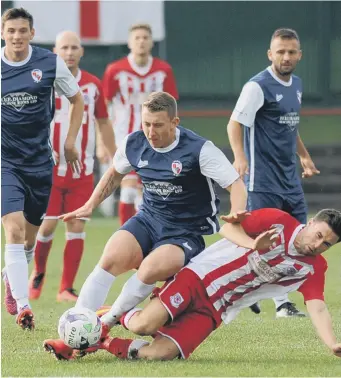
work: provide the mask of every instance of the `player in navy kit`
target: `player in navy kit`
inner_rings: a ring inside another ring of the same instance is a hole
[[[30,41],[34,38],[33,18],[24,8],[11,8],[2,15],[2,38],[6,41],[1,53],[2,92],[1,97],[2,112],[1,121],[2,125],[1,146],[1,181],[2,194],[1,198],[2,222],[5,233],[5,267],[3,274],[6,289],[5,302],[7,311],[13,315],[18,314],[16,320],[18,325],[25,329],[34,329],[34,320],[28,299],[28,263],[32,258],[37,233],[47,207],[52,180],[52,159],[49,144],[49,127],[54,114],[54,88],[69,99],[71,103],[70,124],[64,148],[67,162],[78,172],[80,162],[75,144],[76,137],[82,121],[84,105],[77,82],[61,58],[47,50],[31,46]]]
[[[228,125],[228,133],[235,160],[234,166],[241,176],[245,175],[248,192],[247,210],[255,210],[261,208],[276,208],[286,211],[302,223],[307,223],[307,209],[300,179],[296,169],[296,153],[299,157],[303,169],[302,178],[309,177],[319,173],[303,143],[298,132],[302,94],[302,83],[300,78],[292,74],[301,57],[299,37],[295,31],[290,29],[277,29],[271,39],[268,57],[272,65],[252,78],[243,88]],[[274,298],[277,310],[276,317],[299,316],[305,316],[302,312],[298,311],[287,296]],[[257,305],[252,310],[260,311]],[[243,128],[244,130],[244,147],[243,144]]]
[[[124,175],[134,169],[141,178],[143,185],[143,204],[139,212],[121,227],[110,239],[105,247],[102,258],[82,287],[76,306],[97,310],[105,301],[108,293],[116,277],[129,270],[138,267],[138,271],[128,279],[111,309],[102,319],[106,331],[113,326],[122,314],[144,300],[153,290],[157,281],[162,281],[174,275],[195,256],[205,248],[203,235],[212,234],[220,230],[217,218],[219,203],[214,187],[214,181],[231,193],[231,212],[246,209],[246,188],[238,174],[222,152],[213,143],[178,125],[177,108],[176,100],[166,92],[155,92],[149,95],[142,109],[142,130],[128,135],[119,147],[115,155],[112,167],[105,173],[88,202],[81,208],[64,216],[64,220],[89,216],[98,205],[118,187]],[[54,344],[46,347],[58,354]]]

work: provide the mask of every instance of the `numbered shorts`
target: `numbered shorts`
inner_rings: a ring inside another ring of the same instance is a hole
[[[52,166],[37,172],[27,172],[24,170],[11,167],[2,167],[1,172],[1,187],[2,191],[1,196],[1,216],[18,211],[23,211],[25,219],[31,224],[36,226],[40,226],[47,209],[52,183]]]
[[[207,296],[206,291],[200,278],[191,270],[185,267],[171,280],[165,283],[163,287],[154,289],[153,295],[159,299],[169,314],[171,319],[171,323],[158,329],[158,334],[168,338],[176,344],[180,352],[181,358],[188,358],[193,351],[220,325],[221,321],[215,309],[214,309]]]

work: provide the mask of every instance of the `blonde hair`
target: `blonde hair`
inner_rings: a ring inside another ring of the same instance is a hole
[[[153,92],[148,95],[147,100],[143,103],[143,107],[145,107],[151,112],[159,112],[166,111],[171,120],[177,116],[177,103],[174,97],[168,93],[166,92]]]
[[[130,34],[133,31],[140,29],[146,30],[151,36],[152,34],[152,29],[150,25],[146,23],[137,23],[135,24],[134,24],[130,27],[129,32]]]

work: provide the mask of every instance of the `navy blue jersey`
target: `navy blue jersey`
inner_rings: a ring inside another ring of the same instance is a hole
[[[62,59],[48,50],[30,46],[28,57],[24,61],[18,62],[8,61],[5,56],[5,46],[2,50],[1,74],[2,76],[1,101],[2,108],[1,119],[2,128],[1,143],[2,166],[19,166],[28,171],[35,171],[46,165],[51,164],[51,149],[49,145],[49,136],[50,124],[54,115],[54,87],[68,97],[74,96],[78,91],[78,85]]]
[[[249,163],[250,173],[246,178],[249,191],[280,193],[278,194],[297,193],[302,192],[300,179],[296,167],[296,159],[298,128],[300,118],[299,113],[301,108],[302,88],[302,80],[293,74],[289,82],[285,82],[276,77],[270,67],[255,76],[245,85],[232,115],[231,119],[244,125],[244,148]]]
[[[141,210],[147,212],[158,220],[180,227],[184,227],[200,234],[210,234],[215,232],[220,228],[216,216],[219,210],[219,200],[216,194],[214,186],[216,181],[223,188],[230,186],[239,176],[225,156],[213,143],[182,127],[177,127],[176,140],[167,148],[152,148],[142,131],[138,131],[129,135],[117,151],[114,160],[115,169],[122,174],[129,173],[133,168],[142,179],[143,187],[143,204]]]

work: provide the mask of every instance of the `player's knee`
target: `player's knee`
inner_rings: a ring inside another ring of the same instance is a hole
[[[24,225],[19,224],[14,222],[7,222],[5,227],[6,241],[8,243],[13,244],[19,244],[24,242],[25,236],[25,230]]]
[[[67,222],[67,231],[70,233],[83,233],[85,224],[85,221],[83,220],[78,219],[74,219],[72,220]]]
[[[158,330],[144,318],[142,316],[135,320],[137,321],[133,321],[129,322],[129,330],[137,335],[144,336],[152,335]]]

